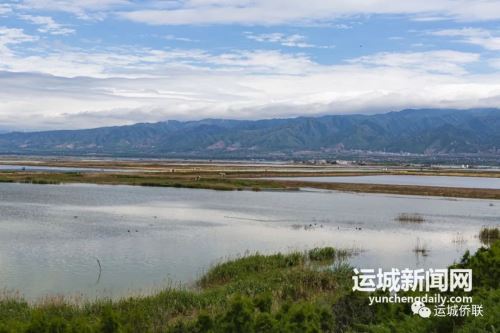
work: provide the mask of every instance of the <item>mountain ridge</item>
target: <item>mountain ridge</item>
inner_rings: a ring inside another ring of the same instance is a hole
[[[293,154],[305,151],[329,152],[350,151],[376,151],[392,153],[439,154],[445,153],[500,154],[500,109],[406,109],[381,114],[367,115],[358,114],[252,120],[206,119],[195,121],[184,121],[170,120],[154,123],[139,123],[131,125],[101,127],[77,130],[60,130],[29,132],[13,132],[0,134],[0,153],[43,154],[53,153],[57,154],[152,155],[164,156],[185,154],[195,156],[200,155],[233,156],[277,154]]]

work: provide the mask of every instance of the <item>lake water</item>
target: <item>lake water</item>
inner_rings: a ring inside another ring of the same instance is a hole
[[[146,293],[174,282],[191,283],[217,261],[246,253],[303,250],[318,246],[362,249],[361,253],[350,260],[353,265],[366,268],[445,267],[459,258],[466,249],[475,250],[480,244],[477,235],[482,225],[499,225],[500,202],[491,200],[473,200],[317,191],[283,192],[237,192],[122,186],[0,184],[0,289],[17,290],[27,298],[33,299],[49,294],[62,293],[68,295],[82,294],[87,297],[103,296],[118,297],[137,292]],[[405,225],[394,220],[401,213],[420,213],[427,221],[421,224]],[[430,250],[427,257],[419,257],[412,251],[418,241]],[[97,258],[102,266],[100,279]]]
[[[470,177],[448,176],[424,176],[402,175],[371,175],[367,176],[356,176],[322,177],[277,177],[271,179],[302,181],[333,183],[353,183],[376,184],[399,185],[410,185],[426,186],[449,187],[470,188],[493,189],[500,189],[500,178],[484,177]]]
[[[104,172],[108,173],[119,172],[134,172],[138,170],[130,169],[120,169],[98,168],[89,168],[67,167],[41,166],[25,165],[18,165],[0,164],[0,171],[24,171],[31,172],[29,171],[39,172]]]

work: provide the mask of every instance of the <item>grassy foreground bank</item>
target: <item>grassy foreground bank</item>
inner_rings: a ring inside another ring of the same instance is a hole
[[[247,173],[243,174],[235,173],[206,173],[186,172],[177,174],[164,172],[146,173],[90,173],[68,172],[61,173],[49,172],[0,172],[0,182],[44,184],[85,183],[113,185],[124,185],[170,187],[201,189],[226,190],[296,190],[303,187],[352,192],[431,196],[491,199],[500,200],[500,190],[494,189],[485,189],[420,186],[396,185],[345,183],[330,183],[297,181],[292,178],[288,180],[274,180],[254,178],[256,174]]]
[[[500,328],[500,242],[496,242],[489,248],[482,248],[473,256],[466,253],[458,267],[473,269],[473,296],[475,304],[482,304],[484,308],[484,317],[432,317],[427,319],[412,315],[409,304],[382,304],[369,306],[367,293],[352,293],[351,268],[337,260],[346,254],[330,248],[315,249],[307,253],[276,254],[267,256],[254,255],[216,265],[201,278],[194,289],[167,289],[153,296],[130,298],[118,301],[98,301],[77,305],[56,301],[33,305],[23,301],[5,299],[0,301],[0,332],[63,332],[236,332],[240,333],[273,332],[478,332],[497,332]]]

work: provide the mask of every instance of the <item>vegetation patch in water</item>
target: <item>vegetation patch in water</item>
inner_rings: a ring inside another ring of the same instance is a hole
[[[102,173],[86,173],[66,172],[62,173],[50,172],[4,172],[0,174],[0,182],[12,182],[36,184],[54,184],[77,183],[87,183],[111,185],[129,185],[159,187],[166,187],[219,190],[249,190],[258,191],[266,189],[275,189],[288,190],[287,186],[271,180],[246,179],[230,178],[222,177],[215,174],[204,174],[203,176],[188,174],[162,173],[130,173],[124,174]]]
[[[417,238],[417,243],[413,249],[413,252],[417,254],[418,255],[426,256],[429,254],[429,250],[425,244],[421,243],[419,238]]]
[[[497,227],[484,227],[480,230],[479,237],[480,240],[483,244],[488,245],[500,239],[500,229]]]
[[[401,213],[396,217],[396,221],[400,222],[401,223],[423,223],[425,220],[423,216],[417,213]]]
[[[7,182],[47,184],[83,183],[164,187],[223,190],[250,190],[254,191],[269,190],[277,190],[296,191],[301,188],[308,187],[331,190],[372,193],[389,193],[407,195],[413,195],[500,199],[500,190],[494,189],[463,188],[375,184],[337,183],[298,181],[291,178],[287,180],[274,180],[257,178],[262,177],[303,175],[303,173],[272,172],[270,173],[257,170],[243,172],[229,169],[222,173],[211,169],[201,169],[192,167],[187,169],[180,169],[176,173],[174,168],[169,172],[164,171],[154,172],[147,172],[139,171],[125,174],[121,173],[101,172],[49,172],[27,171],[14,171],[0,172],[0,182]],[[333,172],[328,174],[347,176],[343,173]],[[355,172],[350,175],[362,175],[367,173],[361,172]],[[318,173],[308,172],[308,176],[313,176]]]

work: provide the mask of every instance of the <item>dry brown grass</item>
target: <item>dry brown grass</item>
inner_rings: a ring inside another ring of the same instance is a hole
[[[315,171],[318,167],[308,167],[301,165],[285,166],[275,166],[261,165],[250,168],[244,165],[224,164],[185,164],[118,162],[94,161],[90,162],[76,161],[68,161],[50,162],[46,161],[37,165],[77,167],[124,168],[131,168],[138,171],[129,172],[103,173],[80,173],[76,172],[64,173],[32,172],[23,171],[15,172],[0,172],[0,182],[20,182],[41,184],[80,183],[155,186],[197,188],[221,190],[252,190],[271,189],[294,190],[305,187],[352,192],[379,193],[409,195],[452,197],[492,199],[500,200],[500,190],[491,189],[456,188],[442,187],[372,184],[307,182],[294,180],[274,180],[262,179],[258,177],[309,176],[347,176],[387,174],[436,175],[451,175],[449,171],[426,171],[391,169],[384,171],[373,169],[348,170],[330,168],[326,171]],[[453,171],[452,175],[500,177],[500,173],[471,171]],[[310,168],[310,172],[298,171],[292,171],[298,168]],[[151,171],[155,168],[155,172],[145,172],[144,167]],[[222,171],[226,177],[219,176]]]
[[[425,220],[423,216],[417,213],[401,213],[395,218],[396,220],[397,221],[404,224],[409,223],[415,223],[420,224],[418,223],[423,223]]]
[[[482,227],[479,234],[479,238],[482,243],[486,245],[489,245],[499,239],[500,239],[500,228],[496,227]]]

